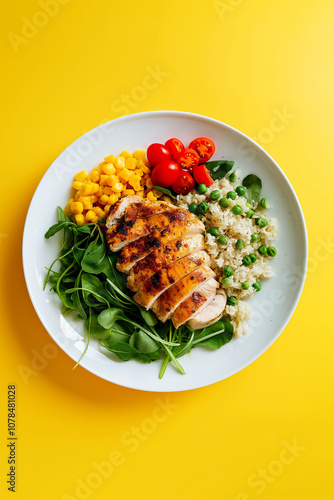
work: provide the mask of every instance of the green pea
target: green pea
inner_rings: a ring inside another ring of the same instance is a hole
[[[201,202],[198,206],[198,210],[203,213],[207,212],[209,208],[209,204],[205,202]]]
[[[188,209],[190,212],[195,214],[197,212],[198,208],[197,204],[195,203],[190,203]]]
[[[233,274],[233,269],[230,267],[225,267],[223,270],[223,272],[224,276],[229,277],[231,277]]]
[[[224,279],[223,277],[222,283],[226,286],[231,286],[233,281],[231,277],[225,277]]]
[[[242,239],[238,239],[236,243],[236,245],[235,245],[237,250],[241,250],[241,249],[245,248],[246,245],[244,240]]]
[[[252,218],[255,212],[253,211],[255,210],[249,209],[246,213],[246,217],[248,218]]]
[[[232,212],[236,215],[240,215],[242,213],[242,209],[241,206],[237,204],[238,205],[234,205],[232,209]]]
[[[229,178],[230,182],[234,182],[232,183],[236,182],[237,179],[237,175],[235,171],[233,171],[229,176]]]
[[[218,243],[221,245],[226,245],[228,241],[228,237],[224,235],[221,235],[218,240]]]
[[[210,227],[207,231],[208,233],[217,238],[219,235],[219,229],[215,227]]]
[[[227,199],[229,198],[224,197],[219,200],[219,205],[223,208],[228,208],[230,204],[229,200]]]
[[[266,255],[268,249],[267,248],[265,245],[261,245],[258,249],[258,252],[262,255]]]
[[[196,214],[199,219],[202,220],[203,216],[203,214],[199,213],[197,214]]]
[[[261,201],[261,206],[265,209],[269,209],[271,206],[269,200],[266,198],[262,198]]]
[[[242,260],[244,265],[247,267],[251,265],[252,264],[252,260],[251,260],[250,256],[244,256]]]
[[[248,290],[249,288],[249,284],[247,282],[243,282],[242,284],[241,282],[241,288],[244,290]]]
[[[251,253],[250,252],[249,256],[253,264],[256,260],[257,260],[257,258],[255,254]]]
[[[215,190],[211,192],[210,196],[211,200],[215,200],[214,201],[219,199],[220,197],[220,192],[219,190]]]
[[[267,250],[267,252],[268,256],[273,257],[275,257],[277,254],[277,249],[275,247],[271,246],[269,246]]]
[[[199,194],[203,194],[206,193],[207,189],[207,186],[203,183],[201,184],[199,184],[197,190]]]
[[[254,232],[251,236],[251,241],[252,243],[256,243],[260,241],[260,237],[259,234],[255,233]]]
[[[231,191],[227,192],[227,193],[226,197],[231,199],[234,200],[236,199],[236,193],[234,191]]]
[[[268,222],[267,219],[261,217],[256,219],[256,223],[259,227],[263,228],[263,227],[267,226]]]
[[[255,282],[253,285],[253,287],[257,293],[258,292],[260,291],[262,287],[260,282],[256,281],[258,282]]]
[[[232,306],[236,306],[237,304],[237,299],[233,296],[231,296],[227,298],[227,304]]]
[[[237,191],[235,192],[239,195],[237,196],[244,196],[246,192],[246,188],[243,186],[238,186],[235,191]]]
[[[246,201],[246,205],[248,208],[252,208],[252,207],[251,203],[247,202]]]

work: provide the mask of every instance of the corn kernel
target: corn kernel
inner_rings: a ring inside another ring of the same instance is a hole
[[[120,181],[119,180],[119,179],[117,175],[112,175],[108,176],[108,178],[106,182],[108,186],[113,186]]]
[[[132,174],[128,182],[131,186],[135,188],[135,186],[140,184],[140,178],[141,180],[140,176],[136,175],[137,174]]]
[[[101,200],[99,200],[102,205],[105,205],[109,203],[109,196],[105,194],[106,195],[102,195],[100,199]]]
[[[83,204],[80,202],[72,202],[70,208],[71,211],[75,214],[81,214],[83,211]]]
[[[114,155],[111,155],[107,156],[105,159],[104,157],[105,162],[109,163],[113,163],[115,159],[115,156]]]
[[[114,162],[114,167],[115,165],[116,169],[122,170],[125,166],[125,158],[122,156],[117,156]]]
[[[89,210],[86,214],[85,216],[85,220],[88,222],[96,222],[100,219],[98,217],[93,210]]]
[[[137,164],[137,160],[134,158],[127,158],[126,162],[125,163],[126,168],[130,170],[134,170],[136,168]]]
[[[110,175],[102,174],[100,178],[100,183],[99,181],[100,186],[104,186],[107,182],[107,180],[109,176]]]
[[[91,201],[93,204],[96,203],[98,198],[96,194],[95,194],[91,196]]]
[[[93,210],[97,216],[98,216],[100,220],[101,219],[105,216],[105,214],[104,210],[100,207],[96,206],[98,207],[94,207]]]
[[[150,173],[150,169],[146,166],[143,164],[144,165],[140,165],[140,167],[139,167],[142,171],[144,174],[148,174]]]
[[[157,201],[157,199],[154,195],[152,191],[149,191],[147,194],[147,199],[149,199],[151,201]]]
[[[116,203],[118,199],[118,196],[115,194],[114,194],[109,197],[109,201],[110,205],[112,205]]]
[[[109,195],[113,194],[112,188],[109,186],[105,186],[103,189],[103,194]]]
[[[151,178],[149,178],[148,180],[147,178],[146,184],[147,188],[151,189],[153,186],[153,184]]]
[[[142,176],[140,183],[140,184],[142,187],[146,185],[147,179],[146,179],[143,177]]]
[[[172,201],[170,197],[166,196],[162,196],[160,201],[169,202],[167,203],[172,203]]]
[[[112,190],[117,193],[122,191],[123,185],[123,184],[119,182],[117,183],[112,186]]]
[[[132,189],[125,189],[123,192],[124,195],[126,196],[130,196],[135,195],[135,191]]]
[[[98,169],[93,169],[93,170],[90,175],[91,180],[94,182],[98,182],[100,179],[100,175],[101,175]]]
[[[74,218],[77,225],[83,225],[85,221],[85,218],[83,214],[76,214]]]
[[[74,198],[75,202],[76,200],[77,202],[80,197],[80,193],[78,190],[75,194]]]
[[[124,150],[121,154],[122,157],[127,158],[131,158],[132,156],[129,152],[125,150],[125,152]]]
[[[87,183],[83,184],[82,185],[79,190],[81,195],[86,195],[91,194],[92,190],[92,184],[89,183],[85,184]]]
[[[106,163],[106,161],[104,161],[100,163],[99,162],[98,167],[100,167],[102,170],[102,168]]]
[[[90,189],[91,194],[95,194],[99,189],[100,185],[99,187],[99,184],[95,183],[90,183],[90,185],[91,191]]]
[[[143,175],[143,173],[141,169],[135,169],[133,173],[140,176],[141,178]]]
[[[103,192],[103,186],[100,186],[98,191],[97,191],[96,195],[99,199],[104,193]]]
[[[160,198],[163,194],[163,193],[154,189],[152,191],[154,195],[156,198]]]
[[[103,166],[103,172],[108,175],[111,175],[115,173],[116,172],[116,168],[114,167],[112,163],[107,163],[107,164]]]
[[[72,215],[72,213],[70,209],[70,205],[68,204],[64,209],[64,211],[63,209],[65,215],[70,216]]]
[[[119,174],[119,178],[124,181],[127,182],[131,176],[131,172],[126,168],[123,168],[121,172]]]
[[[83,183],[78,181],[74,181],[72,185],[72,187],[76,190],[80,190],[83,185],[84,185]]]
[[[87,171],[83,170],[82,171],[77,173],[74,178],[77,181],[84,182],[88,175],[89,175]]]
[[[111,205],[107,204],[109,205],[105,205],[104,210],[106,214],[109,212]]]
[[[133,153],[133,157],[140,160],[144,161],[146,157],[146,151],[142,150],[137,150]]]

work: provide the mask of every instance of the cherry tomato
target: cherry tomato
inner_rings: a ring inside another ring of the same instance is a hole
[[[193,174],[194,178],[198,184],[204,184],[207,186],[213,185],[213,181],[210,173],[206,166],[203,164],[199,165],[194,169]]]
[[[193,149],[198,153],[199,157],[199,163],[205,163],[211,158],[215,151],[215,146],[213,142],[211,140],[204,137],[200,137],[195,139],[190,143],[189,148]]]
[[[179,169],[178,165],[174,162],[170,160],[163,160],[154,167],[151,174],[151,180],[154,186],[159,186],[164,188],[168,188],[175,182],[177,178],[179,173]]]
[[[194,187],[195,183],[193,178],[188,171],[182,170],[181,170],[178,175],[177,179],[176,180],[172,185],[173,190],[178,194],[186,194],[190,192]]]
[[[163,144],[155,143],[153,143],[148,147],[147,152],[147,156],[148,160],[152,167],[156,165],[164,160],[170,160],[171,156],[171,154],[170,150],[166,148]]]
[[[199,157],[196,151],[192,149],[188,148],[180,152],[177,159],[177,162],[180,168],[181,169],[186,170],[190,173],[192,173],[194,168],[198,166],[199,162]]]
[[[173,139],[169,139],[165,144],[166,148],[170,150],[171,152],[171,158],[173,161],[177,161],[177,158],[180,152],[184,149],[185,149],[184,146],[181,141],[175,138],[171,138]]]

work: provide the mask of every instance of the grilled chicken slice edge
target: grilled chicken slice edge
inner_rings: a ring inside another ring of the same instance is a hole
[[[191,319],[190,318],[187,324],[193,330],[198,330],[204,328],[213,324],[221,318],[225,307],[227,298],[225,293],[222,289],[217,292],[215,297],[211,300],[207,306],[200,311],[193,315]]]

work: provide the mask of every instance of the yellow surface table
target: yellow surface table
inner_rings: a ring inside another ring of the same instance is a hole
[[[3,5],[1,45],[5,65],[1,81],[3,106],[1,164],[0,264],[1,268],[1,339],[0,498],[14,498],[8,488],[7,385],[17,384],[17,442],[16,499],[136,499],[313,500],[332,499],[333,397],[333,306],[334,292],[333,158],[334,74],[332,56],[334,45],[334,3],[330,0],[289,0],[141,1],[20,0]],[[294,315],[279,339],[257,361],[233,377],[209,387],[183,393],[159,394],[129,390],[101,380],[80,367],[72,373],[73,362],[51,340],[35,313],[26,290],[21,263],[21,241],[25,217],[32,196],[42,175],[62,150],[83,133],[105,121],[129,113],[162,109],[175,109],[203,114],[230,124],[258,141],[276,160],[291,181],[302,204],[308,228],[310,257],[306,285]],[[285,116],[277,127],[276,114]]]

